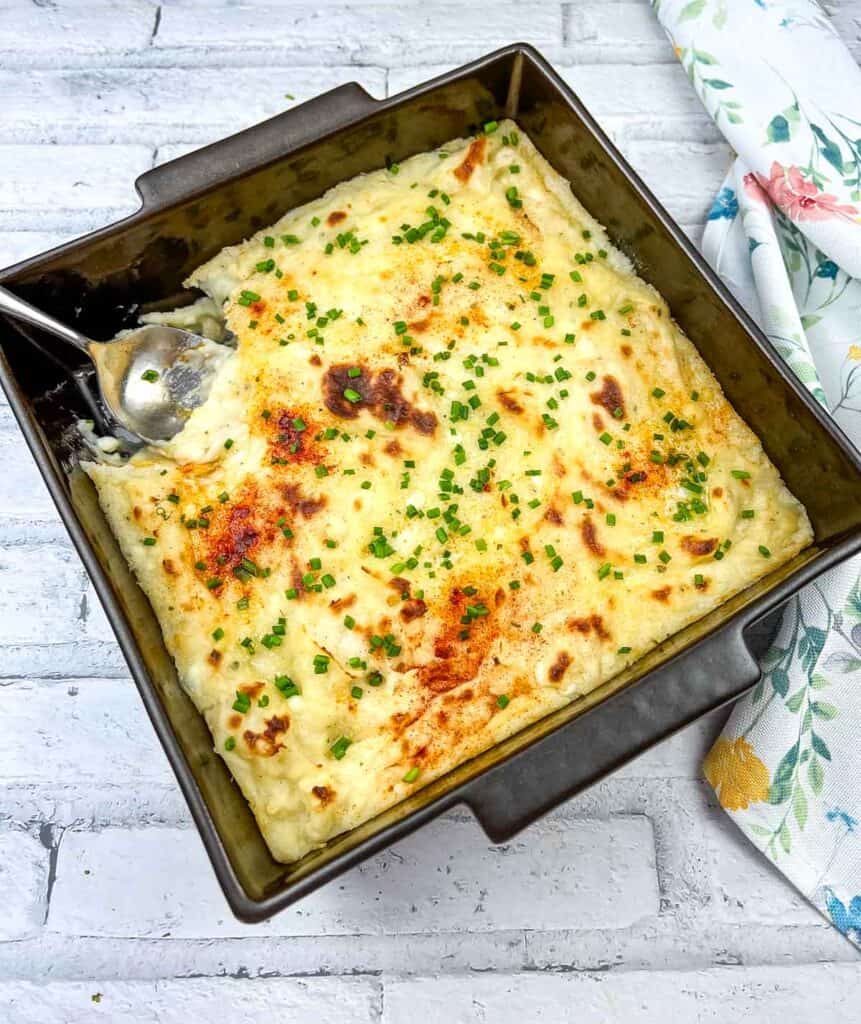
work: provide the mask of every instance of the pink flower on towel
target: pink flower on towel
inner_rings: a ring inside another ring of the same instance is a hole
[[[754,173],[748,173],[744,175],[743,182],[745,190],[750,197],[764,205],[768,204],[768,196],[761,186]]]
[[[759,174],[747,174],[744,179],[745,188],[751,197],[764,202],[766,193],[777,206],[793,220],[824,220],[834,217],[844,217],[855,221],[859,212],[853,205],[840,205],[837,196],[820,192],[815,183],[804,178],[797,166],[784,167],[775,160],[772,164],[769,178]]]

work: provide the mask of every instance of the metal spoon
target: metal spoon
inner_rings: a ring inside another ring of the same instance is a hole
[[[33,324],[87,354],[94,364],[102,400],[111,416],[130,433],[149,443],[169,440],[183,428],[192,410],[207,398],[216,371],[233,350],[188,331],[160,325],[143,326],[111,342],[96,342],[77,332],[0,287],[0,313]]]

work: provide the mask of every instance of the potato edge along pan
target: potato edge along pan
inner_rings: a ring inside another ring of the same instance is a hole
[[[82,448],[73,424],[80,416],[101,419],[90,370],[36,330],[0,320],[0,381],[57,508],[104,604],[146,709],[178,779],[227,900],[238,919],[262,921],[457,804],[468,804],[491,841],[504,842],[536,818],[708,711],[736,697],[756,682],[760,673],[744,634],[822,572],[861,549],[861,457],[798,381],[561,79],[532,47],[514,44],[388,100],[375,101],[356,83],[345,85],[238,134],[147,172],[135,183],[144,205],[127,219],[0,272],[2,284],[97,339],[107,339],[146,309],[171,308],[186,297],[180,282],[196,266],[341,181],[440,145],[494,118],[513,117],[645,278],[668,300],[672,314],[703,355],[735,408],[754,430],[793,493],[805,504],[814,527],[813,545],[595,690],[453,770],[400,804],[288,866],[272,859],[250,809],[214,746],[208,728],[180,685],[150,605],[132,575],[98,506],[93,486],[76,464]]]

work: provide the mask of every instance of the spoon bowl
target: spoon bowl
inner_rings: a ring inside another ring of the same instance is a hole
[[[91,342],[88,350],[95,365],[103,401],[113,417],[129,431],[150,442],[170,440],[183,428],[191,412],[208,397],[214,376],[232,350],[186,330],[158,325],[141,327],[114,341],[105,343]]]
[[[191,412],[208,397],[215,375],[232,350],[227,346],[182,329],[159,325],[150,325],[135,329],[110,342],[94,342],[0,287],[0,312],[39,327],[87,354],[94,364],[102,400],[109,417],[131,434],[148,444],[168,441],[182,430]]]

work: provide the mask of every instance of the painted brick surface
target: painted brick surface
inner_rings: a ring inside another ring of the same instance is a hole
[[[44,252],[61,244],[74,236],[67,232],[35,231],[25,230],[23,231],[0,231],[0,264],[4,267]],[[0,395],[0,401],[5,400]]]
[[[794,888],[787,886],[783,877],[764,857],[751,861],[748,841],[730,819],[717,808],[712,808],[708,818],[707,834],[714,884],[714,907],[716,917],[722,920],[741,922],[761,921],[787,923],[816,920],[815,911]]]
[[[626,154],[635,170],[651,187],[657,197],[679,222],[688,222],[704,218],[732,162],[731,150],[725,142],[711,144],[637,141],[625,147]],[[691,180],[709,184],[707,191],[701,186],[695,194],[691,188]]]
[[[243,927],[230,916],[96,596],[65,535],[6,404],[0,398],[0,875],[5,899],[0,924],[0,1003],[10,1024],[72,1024],[94,1021],[258,1020],[275,1009],[286,1020],[360,1022],[568,1020],[635,1023],[751,1020],[759,1024],[800,1024],[826,1015],[854,1021],[861,989],[859,956],[740,836],[700,777],[701,760],[727,712],[718,711],[635,761],[500,848],[490,845],[469,813],[459,808],[263,926]],[[677,64],[646,0],[456,4],[325,0],[312,7],[289,0],[0,0],[0,265],[10,264],[137,209],[134,178],[154,166],[346,81],[357,80],[376,98],[394,93],[517,38],[544,52],[691,237],[699,239],[708,207],[731,157]],[[825,0],[837,28],[861,56],[861,0]]]
[[[107,786],[114,783],[136,788],[172,784],[173,777],[160,749],[135,687],[127,679],[70,679],[43,681],[10,678],[0,689],[0,719],[3,723],[3,742],[0,746],[0,776],[6,785],[55,787],[59,780],[80,785]],[[129,795],[130,802],[136,799],[134,789]]]
[[[383,1024],[401,1024],[411,1019],[411,1007],[421,1006],[431,1019],[444,1019],[451,1024],[465,1024],[470,1021],[575,1020],[580,1024],[649,1024],[670,1018],[677,1024],[749,1019],[759,1024],[798,1024],[837,1012],[853,1013],[861,992],[861,964],[841,966],[813,965],[803,968],[718,969],[695,972],[634,972],[623,974],[542,976],[534,974],[494,978],[487,975],[398,981],[386,984]]]
[[[562,41],[562,5],[550,3],[491,4],[485,1],[467,5],[432,3],[428,5],[358,4],[344,6],[269,8],[259,4],[255,17],[248,17],[242,8],[226,8],[218,20],[201,19],[196,8],[166,6],[154,42],[155,49],[197,50],[204,47],[208,52],[261,51],[269,56],[283,52],[303,64],[320,56],[332,63],[374,64],[382,61],[389,66],[413,65],[418,51],[427,64],[438,61],[461,62],[472,59],[514,40],[530,42],[542,49],[559,52]]]
[[[5,404],[5,395],[4,404],[0,405],[0,464],[3,468],[0,478],[0,519],[40,519],[51,518],[54,514],[54,507],[45,485],[25,444],[22,439],[12,412]]]
[[[18,70],[0,71],[0,95],[4,95],[4,107],[0,119],[0,132],[11,141],[50,143],[134,143],[143,140],[155,144],[178,139],[209,142],[253,124],[345,82],[356,80],[377,98],[385,95],[386,77],[383,68],[339,66],[272,66],[269,60],[261,67],[252,63],[229,70],[230,88],[224,92],[225,72],[219,68],[106,68],[35,71],[28,75],[28,90],[15,89],[22,73]],[[82,97],[86,97],[91,112],[87,123],[81,124],[80,107]],[[121,166],[114,170],[121,185],[130,181]]]
[[[0,941],[19,940],[38,932],[43,922],[46,908],[49,852],[37,836],[25,831],[0,828],[0,885],[4,894],[3,912],[0,916]]]
[[[0,643],[43,644],[48,637],[53,642],[80,637],[80,604],[84,589],[84,572],[77,557],[70,548],[48,545],[25,545],[6,545],[0,552]]]
[[[43,1024],[47,1021],[61,1021],[65,1024],[90,1024],[101,1021],[111,1024],[182,1024],[210,1020],[234,1021],[240,1024],[271,1018],[275,1014],[283,1021],[313,1021],[317,1024],[364,1024],[380,1020],[381,986],[376,980],[352,978],[325,978],[301,980],[273,979],[253,984],[241,979],[201,979],[130,982],[80,981],[42,985],[25,982],[0,983],[0,1004],[5,1007],[9,1024]]]
[[[10,2],[6,1],[0,7],[0,66],[64,66],[68,64],[88,63],[121,55],[139,53],[149,46],[155,29],[158,6],[145,0],[116,0],[102,3],[78,2],[74,0],[46,3]],[[21,91],[26,92],[22,81]]]
[[[506,931],[537,928],[624,928],[658,913],[658,891],[649,821],[645,817],[587,821],[555,821],[538,824],[515,840],[500,847],[489,845],[474,822],[446,819],[430,825],[271,922],[251,930],[234,922],[210,877],[196,832],[174,829],[66,831],[60,849],[48,927],[67,934],[195,937],[255,933],[289,935]],[[130,887],[127,866],[132,858],[141,864]],[[185,883],[189,873],[200,881],[191,889]]]
[[[109,222],[133,211],[139,204],[133,188],[134,179],[151,166],[152,148],[140,145],[118,146],[49,146],[0,144],[0,229],[21,228],[36,230],[82,230]]]
[[[664,62],[668,63],[674,60],[667,38],[647,4],[626,3],[572,3],[565,6],[565,27],[566,57],[579,63],[602,63],[610,65],[627,62],[649,64]]]

